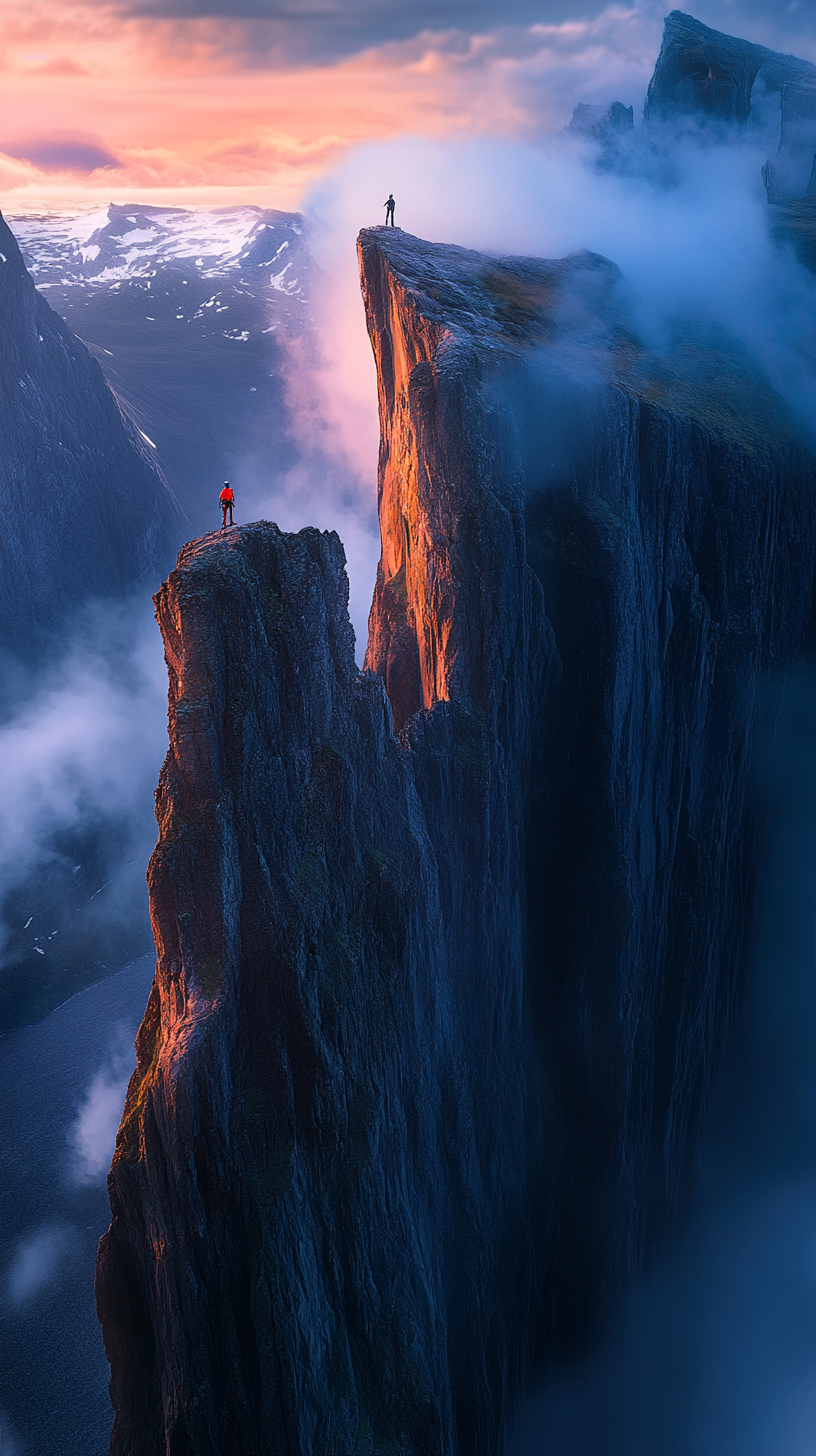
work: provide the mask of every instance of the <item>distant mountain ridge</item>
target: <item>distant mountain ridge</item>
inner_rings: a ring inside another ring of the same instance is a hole
[[[37,286],[96,354],[108,381],[134,419],[198,530],[213,524],[213,500],[224,477],[238,477],[239,499],[241,477],[266,478],[291,464],[294,450],[287,438],[283,351],[277,335],[298,336],[309,324],[309,280],[312,266],[301,215],[247,206],[211,211],[114,203],[104,210],[73,217],[19,217],[12,224]]]
[[[0,315],[5,342],[0,358],[0,492],[5,530],[0,545],[0,638],[4,650],[29,660],[33,651],[47,650],[51,636],[68,613],[92,597],[119,596],[138,585],[158,580],[172,560],[183,527],[177,504],[129,419],[122,414],[97,362],[35,288],[10,229],[0,217]]]
[[[206,279],[234,276],[271,268],[270,287],[289,296],[306,298],[298,275],[297,248],[291,245],[305,232],[301,215],[261,209],[251,205],[215,210],[111,204],[105,210],[76,215],[23,216],[11,219],[31,272],[40,288],[72,284],[109,285],[128,279],[155,277],[159,267],[181,266]]]

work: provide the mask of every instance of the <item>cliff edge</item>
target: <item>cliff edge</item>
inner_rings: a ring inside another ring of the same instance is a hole
[[[258,523],[191,542],[156,599],[170,675],[170,746],[158,789],[159,842],[148,874],[158,963],[109,1181],[113,1224],[100,1244],[96,1294],[111,1371],[114,1454],[487,1453],[497,1451],[515,1397],[535,1361],[576,1353],[609,1293],[672,1231],[692,1176],[717,1064],[737,993],[753,842],[748,785],[755,700],[769,671],[785,671],[808,644],[816,537],[812,452],[775,396],[726,340],[682,338],[671,360],[651,360],[626,323],[614,264],[588,253],[562,260],[498,259],[376,228],[360,235],[361,278],[379,382],[381,556],[364,673],[354,667],[342,549],[335,535]]]

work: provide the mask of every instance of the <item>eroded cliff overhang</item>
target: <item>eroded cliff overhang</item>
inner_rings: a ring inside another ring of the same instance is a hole
[[[753,127],[759,139],[766,135],[772,150],[763,173],[770,202],[783,203],[816,191],[816,65],[713,30],[683,12],[673,11],[666,19],[662,46],[646,97],[644,119],[647,125],[667,124],[676,129],[683,120],[709,127],[724,137],[729,127]]]

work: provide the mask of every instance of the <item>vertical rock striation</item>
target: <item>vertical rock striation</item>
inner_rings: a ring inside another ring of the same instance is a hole
[[[495,258],[420,242],[397,229],[360,235],[361,274],[380,390],[382,554],[364,673],[354,668],[341,543],[312,529],[291,537],[265,522],[193,541],[156,599],[170,673],[170,745],[157,796],[160,835],[149,878],[158,963],[109,1181],[113,1221],[100,1246],[96,1296],[111,1365],[115,1456],[299,1453],[492,1453],[530,1360],[576,1349],[603,1297],[675,1222],[736,990],[752,850],[747,784],[754,707],[763,676],[790,665],[807,642],[813,587],[813,457],[774,396],[727,340],[683,337],[670,360],[649,359],[620,316],[615,266],[589,253],[554,262]]]
[[[521,858],[526,776],[510,742],[497,752],[494,710],[474,712],[452,702],[413,724],[411,748],[397,742],[381,683],[355,670],[338,538],[307,530],[292,538],[262,522],[188,547],[157,601],[171,675],[171,747],[159,788],[160,840],[149,876],[159,962],[111,1175],[113,1226],[100,1251],[98,1290],[117,1410],[114,1450],[226,1452],[401,1450],[428,1452],[488,1446],[501,1418],[503,1390],[518,1358],[513,1297],[523,1259],[524,1055]],[[540,623],[540,589],[517,551],[518,613]],[[535,665],[516,651],[505,664],[510,679],[545,666],[536,640]]]

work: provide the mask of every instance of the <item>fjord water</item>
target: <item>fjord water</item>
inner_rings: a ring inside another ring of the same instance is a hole
[[[155,963],[146,955],[105,980],[85,989],[37,1024],[0,1039],[0,1090],[3,1180],[0,1195],[0,1298],[2,1302],[0,1448],[5,1456],[101,1456],[107,1451],[112,1415],[107,1392],[108,1368],[94,1306],[93,1267],[97,1242],[110,1220],[105,1178],[126,1078],[133,1063],[133,1038],[144,1008]]]

